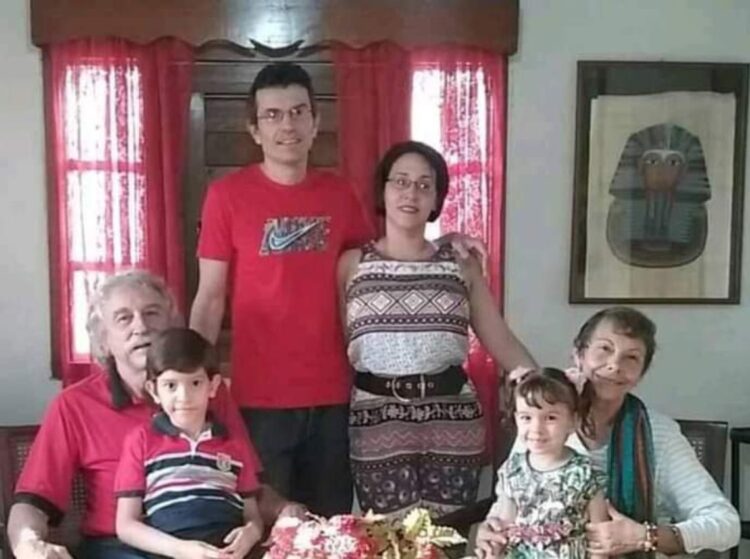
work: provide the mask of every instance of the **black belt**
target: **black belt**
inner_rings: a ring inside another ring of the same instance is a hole
[[[358,388],[376,395],[391,396],[403,401],[431,396],[437,396],[454,395],[460,392],[467,380],[466,374],[461,366],[451,366],[440,373],[425,375],[426,374],[399,376],[381,376],[366,372],[356,372],[354,384]]]

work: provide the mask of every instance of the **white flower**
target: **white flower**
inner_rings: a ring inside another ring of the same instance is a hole
[[[315,541],[320,533],[319,527],[315,525],[303,524],[298,529],[293,541],[294,548],[301,551],[306,551],[315,549]]]

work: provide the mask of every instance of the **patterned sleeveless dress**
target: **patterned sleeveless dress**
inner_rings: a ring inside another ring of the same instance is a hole
[[[457,394],[419,397],[408,400],[373,393],[354,387],[350,417],[351,462],[357,496],[362,509],[401,517],[416,506],[427,508],[436,517],[476,501],[480,469],[484,456],[484,429],[481,412],[473,385],[468,380]],[[348,356],[355,370],[390,378],[408,375],[434,375],[464,363],[468,350],[469,303],[467,287],[462,270],[450,246],[439,247],[428,261],[398,261],[384,257],[371,243],[363,247],[363,255],[346,292],[348,345]]]
[[[503,493],[515,503],[517,510],[515,525],[509,532],[510,543],[504,556],[509,559],[585,559],[588,555],[586,547],[585,528],[587,521],[587,508],[592,498],[605,487],[605,475],[595,468],[588,457],[572,451],[570,459],[560,467],[549,471],[537,471],[530,465],[527,452],[518,452],[512,454],[498,471],[497,493]]]

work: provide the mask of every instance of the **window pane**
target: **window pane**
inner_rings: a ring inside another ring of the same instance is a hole
[[[411,137],[434,147],[443,154],[451,172],[451,188],[440,218],[436,222],[427,224],[426,237],[433,239],[438,237],[444,232],[440,221],[450,223],[452,229],[483,237],[485,231],[477,230],[474,224],[487,222],[489,209],[488,188],[486,174],[488,128],[486,83],[482,69],[459,71],[448,74],[434,68],[424,68],[413,72],[411,110]],[[471,117],[471,121],[465,121],[458,132],[443,130],[443,106],[445,102],[453,103],[452,111]],[[457,134],[460,144],[459,149],[451,149],[449,135],[455,140]],[[454,92],[449,99],[442,98],[446,91]],[[468,102],[472,107],[464,107]]]
[[[67,69],[65,78],[65,137],[68,158],[77,161],[105,161],[140,162],[142,158],[142,112],[141,75],[138,67],[129,65],[111,66],[75,65]]]
[[[72,262],[85,263],[109,263],[115,266],[134,266],[143,263],[145,253],[144,236],[145,178],[142,174],[99,171],[70,171],[67,175],[68,203],[68,229],[70,233],[70,257]]]
[[[90,354],[90,344],[86,326],[89,296],[93,293],[99,281],[106,277],[106,272],[95,272],[78,270],[73,272],[72,277],[71,321],[72,331],[72,347],[74,360],[87,360]]]
[[[441,141],[442,133],[441,126],[442,122],[441,115],[441,71],[432,69],[414,71],[412,81],[411,120],[411,135],[412,139],[422,142],[442,151]],[[435,239],[441,236],[440,218],[434,222],[427,224],[425,234],[428,239]]]

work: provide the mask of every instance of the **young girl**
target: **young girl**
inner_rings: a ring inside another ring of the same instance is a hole
[[[588,557],[584,526],[589,521],[607,520],[607,506],[603,495],[604,475],[594,469],[589,459],[565,446],[566,439],[578,428],[590,433],[592,429],[589,414],[593,393],[592,387],[580,376],[572,376],[552,367],[534,371],[517,369],[509,375],[508,414],[514,416],[518,432],[517,437],[526,452],[514,452],[498,471],[497,498],[477,538],[476,551],[479,558],[558,558],[571,559]],[[605,557],[595,554],[591,557]]]

